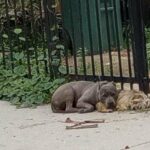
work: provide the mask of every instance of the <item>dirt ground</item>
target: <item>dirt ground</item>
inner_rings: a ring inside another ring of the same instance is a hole
[[[85,114],[56,114],[52,113],[49,105],[40,106],[35,109],[16,109],[15,106],[10,105],[8,102],[4,102],[0,101],[0,150],[121,150],[128,146],[134,150],[149,150],[150,144],[150,112],[134,113],[136,112],[125,112],[119,113],[117,112],[105,114],[96,112]],[[67,117],[69,117],[74,120],[78,120],[82,121],[84,120],[105,119],[105,123],[98,124],[98,128],[66,130],[65,126],[69,124],[63,123]]]
[[[133,61],[132,52],[130,52],[130,58],[128,58],[128,55],[127,50],[122,50],[120,54],[120,61],[119,61],[118,52],[114,51],[111,52],[112,64],[112,69],[111,67],[109,53],[103,53],[102,56],[103,62],[104,74],[109,76],[110,74],[110,69],[114,70],[113,71],[113,75],[116,76],[120,76],[119,62],[121,65],[122,75],[125,77],[129,77],[129,61],[130,59],[131,73],[132,78],[134,75]],[[94,66],[96,76],[101,74],[100,56],[98,55],[94,55],[93,60],[94,58]],[[86,56],[85,58],[85,62],[88,76],[89,75],[92,75],[92,67],[91,56]],[[77,60],[78,72],[79,74],[83,74],[83,62],[82,57],[77,57],[76,60]],[[70,73],[74,73],[75,66],[74,65],[74,57],[69,57],[68,60],[69,67],[70,69]],[[64,66],[65,65],[65,61],[63,61]]]

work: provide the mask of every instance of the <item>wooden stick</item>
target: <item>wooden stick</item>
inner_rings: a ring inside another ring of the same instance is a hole
[[[104,123],[106,121],[104,119],[98,120],[92,120],[78,121],[74,121],[69,118],[67,118],[65,122],[65,123],[69,123],[80,124],[93,123]]]
[[[85,120],[84,123],[104,123],[106,121],[103,119],[101,120],[96,120],[98,121],[94,120]]]
[[[86,125],[82,125],[76,124],[72,126],[66,126],[67,131],[68,130],[73,129],[79,129],[92,128],[97,128],[98,126],[98,124]]]

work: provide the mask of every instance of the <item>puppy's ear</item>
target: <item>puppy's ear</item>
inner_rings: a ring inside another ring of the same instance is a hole
[[[106,85],[107,83],[108,85],[108,81],[100,81],[102,82],[97,82],[97,96],[100,101],[101,98],[100,93],[102,86]]]
[[[99,81],[101,82],[97,82],[98,87],[97,90],[101,90],[99,89],[104,85],[110,83],[107,81]]]
[[[111,82],[116,88],[116,85],[114,81],[111,81]]]

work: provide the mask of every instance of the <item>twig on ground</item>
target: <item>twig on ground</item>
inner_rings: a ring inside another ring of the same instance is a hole
[[[66,129],[78,129],[93,128],[97,128],[98,127],[98,123],[103,123],[106,121],[104,119],[100,120],[92,120],[78,121],[74,121],[69,118],[66,118],[65,123],[71,123],[75,124],[71,126],[66,126]],[[86,124],[88,125],[85,125]]]
[[[74,124],[76,125],[70,126],[66,126],[66,129],[79,129],[92,128],[97,128],[98,126],[98,124],[86,125]]]
[[[70,126],[66,126],[66,129],[76,129],[91,128],[97,128],[99,123],[108,123],[119,122],[131,120],[137,120],[137,118],[127,119],[118,120],[106,121],[104,119],[96,120],[92,120],[78,121],[71,120],[70,118],[66,118],[65,122],[62,123],[70,123],[74,125]],[[94,124],[92,125],[84,125],[86,124]]]
[[[72,120],[69,118],[67,118],[65,122],[65,123],[69,123],[80,124],[93,123],[104,123],[106,121],[104,119],[98,120],[90,120],[80,121],[76,121]]]
[[[150,144],[150,141],[146,141],[148,142],[144,142],[136,145],[128,146],[125,147],[125,148],[119,150],[124,150],[133,148],[144,145],[149,144]],[[128,148],[127,149],[127,147],[128,147]]]

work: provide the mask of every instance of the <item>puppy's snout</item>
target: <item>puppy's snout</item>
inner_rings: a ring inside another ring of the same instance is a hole
[[[108,108],[110,109],[114,109],[116,104],[114,103],[116,102],[111,101],[109,102],[108,103]]]

